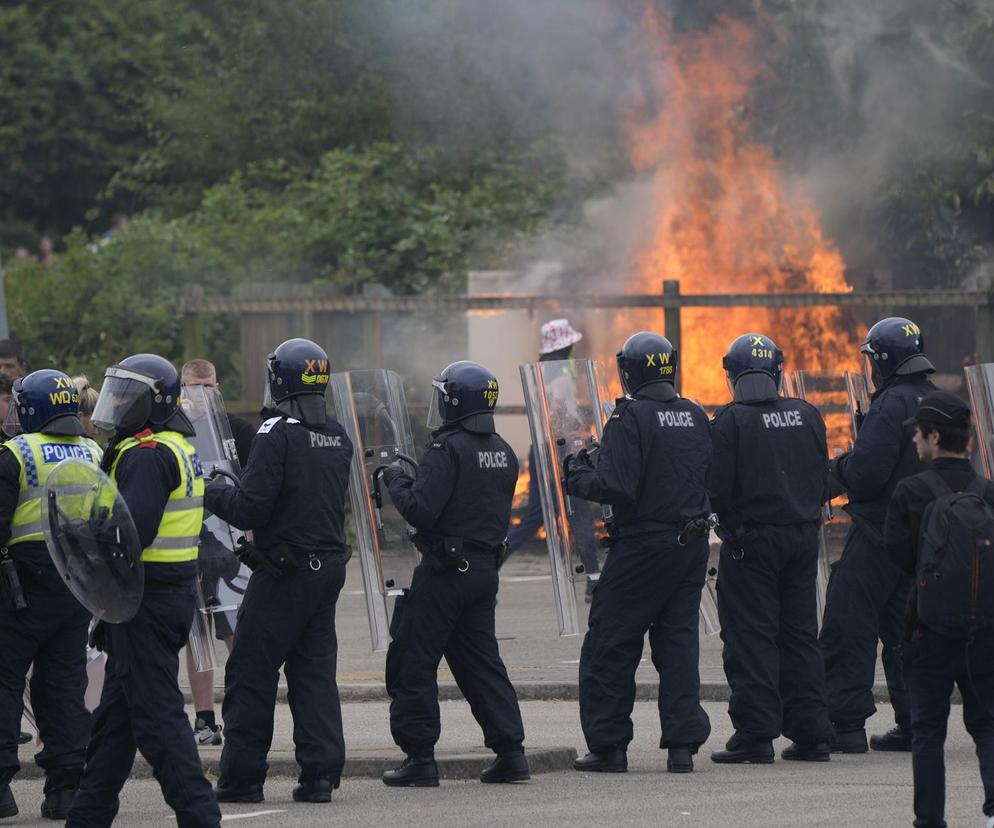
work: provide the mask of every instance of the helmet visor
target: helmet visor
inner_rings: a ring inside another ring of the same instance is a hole
[[[622,352],[617,352],[616,357],[619,379],[623,392],[627,396],[631,396],[631,391],[627,372],[625,366],[625,360]]]
[[[19,419],[16,398],[12,396],[2,428],[3,433],[8,437],[13,437],[23,432]]]
[[[429,431],[433,432],[442,427],[445,423],[445,412],[444,403],[447,396],[444,381],[435,378],[432,382],[432,395],[429,403],[427,420],[426,424]]]
[[[97,428],[110,431],[136,432],[146,425],[150,415],[154,381],[140,374],[115,367],[108,370],[91,418],[93,423]]]
[[[868,389],[872,392],[876,391],[879,383],[882,378],[880,372],[878,361],[874,359],[874,353],[868,343],[861,348],[861,353],[863,357],[862,367]]]

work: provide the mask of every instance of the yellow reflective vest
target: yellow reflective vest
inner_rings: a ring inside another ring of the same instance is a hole
[[[180,483],[170,494],[157,534],[151,545],[142,551],[142,561],[153,563],[179,563],[196,560],[198,556],[199,540],[203,519],[203,506],[204,484],[201,468],[194,448],[183,435],[172,431],[154,432],[150,430],[129,438],[118,444],[118,454],[111,468],[111,477],[116,481],[116,469],[125,453],[149,442],[159,443],[166,446],[175,455],[180,473]]]
[[[18,461],[20,468],[20,492],[17,506],[11,522],[11,535],[7,542],[8,547],[28,541],[44,541],[42,514],[42,502],[45,484],[49,475],[59,462],[66,459],[75,458],[99,464],[102,456],[101,448],[88,437],[55,435],[40,433],[25,433],[9,439],[5,444]]]

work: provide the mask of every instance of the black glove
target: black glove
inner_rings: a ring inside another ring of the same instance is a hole
[[[850,452],[847,452],[834,458],[830,461],[829,472],[829,495],[830,499],[837,497],[847,492],[847,487],[840,473],[840,461],[849,456]]]
[[[88,645],[93,649],[104,652],[108,652],[107,645],[107,630],[104,622],[101,620],[96,622],[88,637]]]
[[[381,474],[384,482],[388,488],[393,482],[401,477],[408,476],[408,472],[405,467],[402,461],[398,459],[394,461],[385,468]]]
[[[253,573],[262,563],[262,556],[260,550],[250,541],[243,537],[238,539],[238,546],[236,552],[237,557],[239,561],[247,566]]]

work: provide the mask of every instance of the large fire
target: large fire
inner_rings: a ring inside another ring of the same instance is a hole
[[[667,18],[650,13],[644,20],[645,47],[650,53],[639,58],[655,68],[644,82],[642,97],[632,105],[627,124],[634,166],[652,180],[654,227],[649,244],[636,255],[632,289],[657,293],[664,279],[678,279],[683,293],[740,293],[839,292],[850,290],[841,253],[822,234],[818,213],[804,194],[786,184],[770,149],[750,135],[749,113],[754,82],[767,71],[758,52],[756,30],[744,22],[722,17],[706,29],[676,33]],[[837,308],[769,309],[751,308],[683,309],[681,355],[683,393],[712,404],[728,398],[721,359],[731,339],[744,332],[763,332],[773,337],[785,353],[789,368],[836,375],[858,364],[851,327]]]

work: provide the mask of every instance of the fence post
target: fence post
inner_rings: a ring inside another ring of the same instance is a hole
[[[681,348],[681,309],[678,303],[671,304],[664,304],[664,333],[678,353],[678,359]],[[678,280],[664,280],[663,285],[663,292],[664,300],[674,298],[678,300],[680,295],[680,284]],[[678,369],[675,382],[675,387],[679,391],[681,387],[681,373]]]
[[[199,309],[202,305],[205,295],[203,285],[188,285],[183,303],[183,323],[184,361],[204,357],[203,321]]]
[[[976,321],[975,344],[978,359],[981,363],[994,362],[994,278],[990,275],[985,275],[980,278],[978,287],[985,295],[977,306]]]

